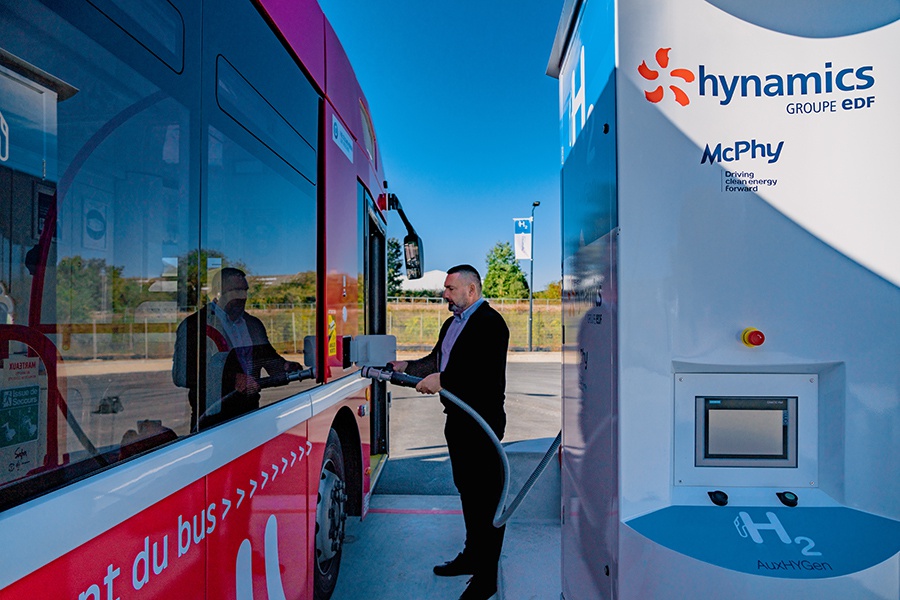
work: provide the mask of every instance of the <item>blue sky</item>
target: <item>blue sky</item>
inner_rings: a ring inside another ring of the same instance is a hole
[[[557,81],[545,74],[563,0],[466,0],[423,2],[419,0],[320,0],[320,5],[340,38],[369,102],[391,190],[396,193],[425,245],[426,270],[444,270],[458,263],[470,263],[485,274],[487,252],[497,241],[513,241],[513,217],[529,217],[533,200],[542,202],[535,212],[535,290],[544,289],[548,283],[560,279],[560,238],[558,98]],[[401,238],[406,233],[397,215],[390,215],[389,236]],[[527,276],[530,266],[527,261],[519,262]]]

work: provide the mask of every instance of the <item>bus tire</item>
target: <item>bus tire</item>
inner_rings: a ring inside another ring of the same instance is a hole
[[[336,429],[331,429],[328,436],[324,453],[319,481],[316,514],[314,593],[314,600],[327,600],[331,597],[337,582],[345,530],[347,499],[342,445]]]

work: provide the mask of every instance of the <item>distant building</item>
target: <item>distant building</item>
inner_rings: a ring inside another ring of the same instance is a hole
[[[427,291],[434,291],[439,295],[441,294],[447,274],[446,272],[438,270],[426,271],[421,278],[413,280],[409,280],[404,275],[401,279],[401,288],[404,292]]]
[[[286,275],[248,275],[247,278],[248,282],[253,283],[258,283],[266,287],[279,285],[291,282],[299,274],[290,274]]]

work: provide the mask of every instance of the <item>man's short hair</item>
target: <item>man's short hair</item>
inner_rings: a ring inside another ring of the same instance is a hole
[[[482,289],[482,284],[479,272],[473,266],[466,264],[462,264],[453,267],[448,270],[447,275],[455,274],[457,273],[470,279],[476,284],[476,288],[480,293]]]
[[[238,278],[246,278],[245,272],[240,269],[232,267],[226,267],[213,272],[210,282],[210,297],[215,298],[221,294],[223,287],[223,283],[227,280]]]

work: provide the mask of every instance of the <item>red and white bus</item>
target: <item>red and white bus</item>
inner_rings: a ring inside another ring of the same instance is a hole
[[[356,339],[385,333],[385,213],[399,204],[388,192],[368,106],[342,47],[315,0],[139,0],[20,0],[0,4],[0,493],[0,599],[115,600],[165,598],[329,598],[337,579],[346,517],[365,515],[373,484],[387,455],[387,388],[358,376]],[[218,308],[209,302],[224,288],[227,268],[243,270],[249,291],[243,334],[195,325]],[[263,389],[241,388],[250,402],[224,419],[203,420],[234,399],[235,373],[252,376]],[[288,382],[284,365],[315,369],[314,376]],[[275,365],[252,370],[260,347],[274,357]]]

